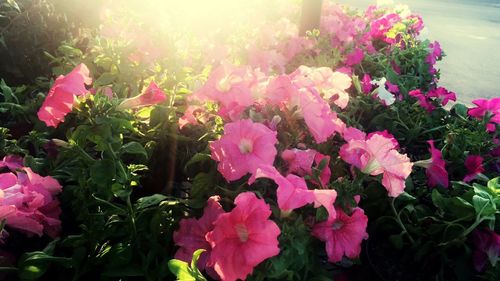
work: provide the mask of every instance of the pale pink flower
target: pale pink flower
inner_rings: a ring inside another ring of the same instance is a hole
[[[483,164],[483,159],[481,156],[477,155],[468,155],[464,163],[465,166],[467,170],[467,174],[463,180],[465,182],[469,182],[473,180],[477,175],[481,173],[485,170],[482,164]]]
[[[316,237],[325,243],[326,250],[329,262],[340,262],[344,256],[353,259],[358,257],[361,251],[361,246],[362,240],[369,238],[366,230],[368,219],[361,208],[355,208],[350,216],[345,213],[340,209],[337,209],[337,218],[332,221],[326,221],[316,224],[313,228],[312,235]]]
[[[430,146],[429,150],[431,154],[431,162],[429,166],[426,170],[426,174],[428,179],[428,184],[430,187],[434,187],[438,184],[446,188],[449,186],[448,174],[445,165],[445,161],[443,160],[441,151],[435,148],[433,140],[429,140],[428,143]]]
[[[478,99],[471,102],[477,106],[468,110],[468,115],[469,115],[477,119],[481,120],[485,115],[488,111],[491,115],[490,123],[487,126],[488,131],[494,132],[496,124],[500,124],[500,98],[493,98],[489,100],[485,99]]]
[[[72,111],[75,97],[86,94],[88,91],[85,87],[85,85],[89,85],[93,82],[89,75],[89,70],[85,64],[80,64],[65,76],[61,75],[55,81],[37,114],[39,119],[44,122],[48,126],[57,127],[59,123],[63,122],[66,115]]]
[[[272,78],[269,82],[266,89],[266,93],[265,98],[268,104],[277,105],[283,107],[292,102],[292,98],[298,97],[298,91],[296,87],[292,83],[292,81],[288,75],[280,75]]]
[[[312,68],[302,65],[296,70],[290,76],[294,85],[300,89],[308,89],[313,88],[327,100],[331,100],[343,110],[347,105],[349,100],[349,96],[346,90],[351,86],[352,82],[351,78],[346,74],[339,72],[333,72],[331,68],[326,67]]]
[[[372,134],[364,140],[350,140],[340,148],[340,155],[343,160],[352,165],[358,168],[364,173],[375,176],[383,173],[382,184],[387,190],[390,197],[396,197],[404,191],[405,184],[405,180],[410,174],[413,165],[408,157],[399,153],[392,138],[385,137],[381,134]]]
[[[270,208],[263,199],[258,199],[254,193],[250,192],[245,192],[238,195],[235,200],[236,207],[230,212],[219,215],[218,219],[214,223],[214,229],[206,234],[206,238],[212,249],[208,266],[212,266],[223,281],[235,281],[238,279],[245,280],[248,275],[252,273],[254,268],[263,261],[279,254],[280,250],[278,246],[278,237],[280,234],[280,230],[276,224],[269,219],[271,212]]]
[[[204,270],[211,253],[211,247],[209,243],[205,238],[206,234],[214,229],[213,224],[219,216],[221,214],[225,213],[219,202],[221,197],[217,196],[213,196],[208,199],[207,204],[204,209],[203,215],[198,219],[193,218],[181,219],[179,223],[179,229],[173,233],[173,241],[179,248],[175,254],[175,258],[183,261],[190,262],[195,251],[199,249],[205,249],[206,251],[201,255],[197,265],[200,269]]]
[[[151,81],[149,85],[141,94],[131,98],[126,99],[122,102],[120,104],[116,109],[128,109],[154,105],[164,102],[167,98],[167,95],[158,87],[154,81]]]
[[[273,164],[277,151],[275,147],[277,141],[276,132],[259,123],[255,123],[250,120],[242,120],[224,125],[224,135],[218,140],[210,143],[211,157],[218,162],[218,171],[229,181],[233,181],[239,179],[249,173],[254,173],[259,167]]]

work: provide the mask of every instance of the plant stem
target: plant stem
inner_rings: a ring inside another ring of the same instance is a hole
[[[391,208],[395,216],[398,223],[402,229],[404,233],[406,233],[408,237],[411,242],[411,243],[415,243],[415,241],[408,231],[407,230],[402,221],[395,207],[394,203],[396,199],[396,197],[391,200]]]

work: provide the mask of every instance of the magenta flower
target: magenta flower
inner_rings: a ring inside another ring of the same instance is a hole
[[[360,48],[356,47],[357,48],[354,48],[352,52],[349,53],[346,57],[345,64],[348,66],[352,66],[358,64],[362,61],[364,57],[364,53],[363,52]]]
[[[445,161],[443,160],[441,151],[435,148],[433,139],[427,142],[430,146],[431,160],[430,165],[426,168],[426,173],[428,180],[428,185],[431,187],[435,187],[436,185],[440,185],[448,189],[449,184],[448,175],[447,171],[445,167]]]
[[[225,212],[219,202],[221,198],[218,196],[213,196],[208,199],[207,204],[204,209],[203,215],[198,219],[193,218],[183,219],[180,222],[178,231],[174,232],[173,237],[174,242],[179,248],[175,254],[175,258],[183,261],[190,262],[195,251],[199,249],[205,249],[206,251],[201,255],[198,263],[198,267],[203,270],[205,268],[211,252],[211,247],[209,243],[205,238],[206,234],[214,229],[213,224],[219,216]]]
[[[441,105],[444,106],[450,101],[456,101],[456,94],[453,92],[447,90],[446,88],[442,87],[438,87],[438,88],[430,90],[427,94],[428,99],[429,98],[436,98],[441,101]]]
[[[53,238],[58,236],[60,229],[60,223],[59,216],[61,212],[56,195],[61,192],[62,188],[54,178],[50,177],[43,177],[33,172],[30,168],[24,167],[16,167],[16,174],[10,172],[0,173],[0,221],[5,219],[7,227],[14,228],[30,234],[35,234],[40,236],[44,233]]]
[[[430,113],[431,112],[435,109],[435,107],[431,102],[421,91],[417,89],[418,90],[413,90],[409,92],[409,96],[411,96],[415,98],[419,101],[419,105]]]
[[[277,238],[280,234],[280,230],[276,224],[269,219],[271,212],[270,208],[263,199],[258,199],[254,193],[250,192],[245,192],[238,195],[235,200],[236,207],[230,212],[219,215],[218,219],[214,223],[214,229],[206,234],[206,238],[212,248],[210,257],[209,266],[213,266],[217,273],[223,281],[234,281],[238,279],[245,280],[248,274],[252,273],[255,266],[269,258],[278,255],[280,251]]]
[[[80,64],[65,76],[61,75],[56,79],[37,114],[39,119],[44,122],[48,126],[57,127],[59,123],[63,122],[66,115],[72,111],[75,97],[86,94],[88,92],[84,85],[91,85],[92,80],[89,76],[89,71],[85,64]]]
[[[167,98],[167,96],[152,80],[148,87],[144,91],[144,92],[137,96],[130,98],[126,99],[122,102],[120,104],[117,108],[120,109],[128,109],[154,105],[164,102]]]
[[[475,230],[472,236],[475,247],[473,252],[474,266],[476,270],[480,272],[484,270],[488,263],[495,266],[500,257],[500,235],[488,229],[482,230]]]
[[[11,170],[14,171],[22,167],[23,165],[23,158],[19,156],[13,155],[6,155],[0,162],[0,169],[4,167],[6,167]]]
[[[479,99],[472,101],[477,107],[469,109],[468,114],[473,117],[480,120],[484,117],[488,111],[491,115],[490,123],[487,126],[488,131],[494,132],[496,124],[500,124],[500,98],[493,98],[489,100],[485,99]]]
[[[373,88],[372,81],[370,75],[365,73],[363,77],[362,82],[361,84],[363,93],[367,94],[371,93],[371,92]]]
[[[273,164],[277,151],[275,147],[277,141],[276,132],[259,123],[255,123],[250,120],[242,120],[224,125],[224,135],[218,140],[210,143],[211,157],[218,162],[218,169],[227,181],[233,181],[239,179],[249,173],[253,174],[259,167],[265,166]]]
[[[329,262],[335,263],[341,261],[344,255],[345,256],[352,259],[358,257],[361,251],[361,246],[362,240],[369,238],[366,230],[368,219],[361,208],[355,208],[350,216],[344,213],[341,209],[337,209],[337,218],[332,221],[327,221],[316,224],[313,228],[312,235],[326,243],[326,250]]]
[[[468,155],[466,159],[464,164],[468,172],[466,176],[464,177],[463,181],[465,182],[469,182],[473,180],[477,175],[481,173],[485,170],[482,164],[483,163],[483,159],[481,156],[477,155]]]
[[[395,143],[393,139],[385,136],[381,133],[379,134],[372,134],[366,137],[366,140],[360,139],[356,139],[350,140],[342,146],[339,153],[342,159],[348,163],[358,168],[364,173],[374,176],[383,174],[382,180],[382,184],[387,190],[390,197],[396,197],[404,191],[405,184],[405,180],[411,172],[413,165],[408,157],[399,153],[396,149]]]

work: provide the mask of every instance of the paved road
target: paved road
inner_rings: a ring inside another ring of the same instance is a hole
[[[460,101],[470,103],[473,99],[484,98],[500,97],[500,0],[397,0],[394,2],[408,5],[413,12],[421,15],[427,28],[423,35],[431,40],[438,40],[447,55],[439,65],[441,71],[441,85],[456,92]],[[376,3],[376,0],[337,0],[337,2],[347,4],[364,9],[367,5]]]

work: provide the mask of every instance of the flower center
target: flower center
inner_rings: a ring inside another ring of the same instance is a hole
[[[253,150],[253,145],[251,141],[247,139],[241,139],[239,145],[240,152],[243,154],[247,154],[252,152]]]
[[[339,220],[338,220],[334,222],[332,226],[332,227],[334,230],[338,230],[342,228],[344,224],[345,223]]]
[[[377,170],[378,170],[382,167],[381,166],[375,159],[370,161],[369,161],[362,171],[363,173],[367,174],[371,174]]]
[[[248,231],[245,225],[243,224],[236,224],[235,227],[236,232],[240,241],[242,242],[246,242],[247,241],[249,236]]]

